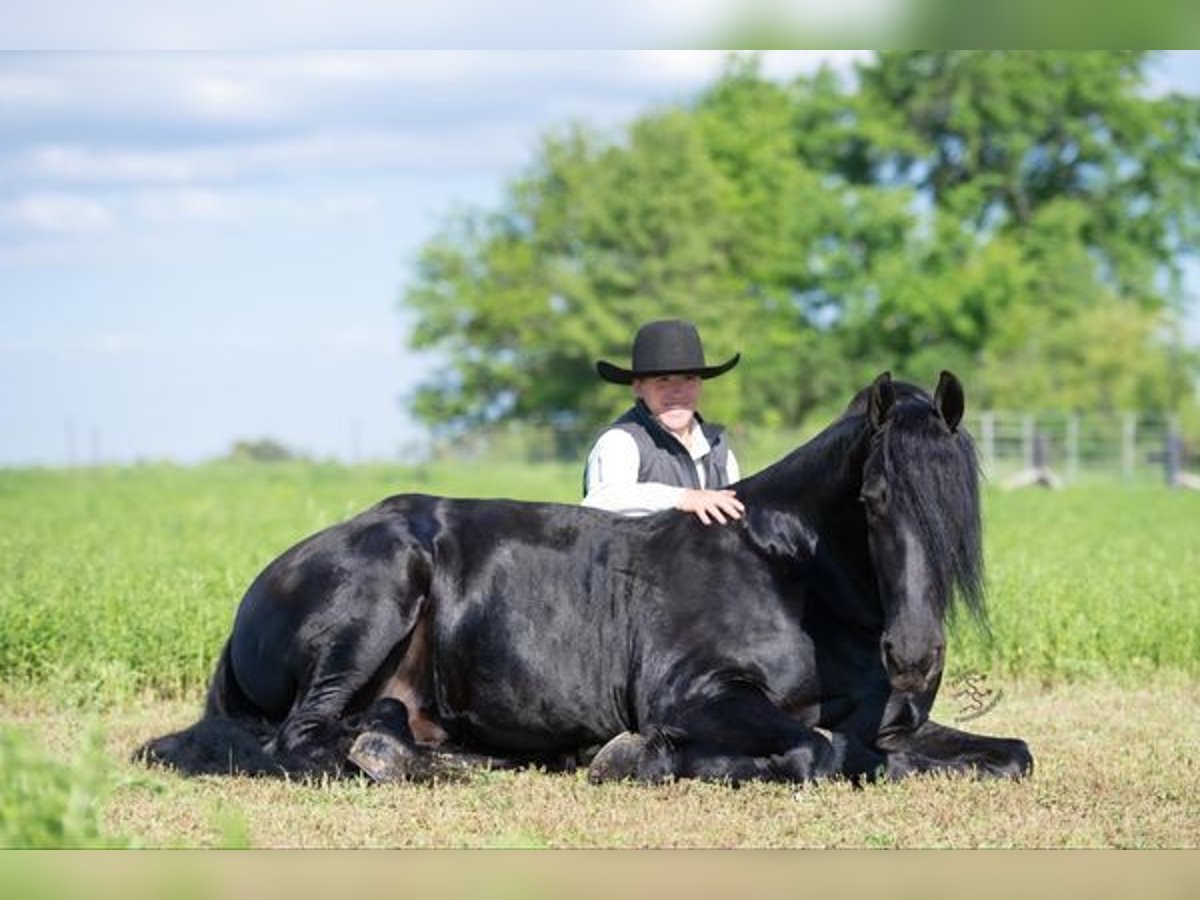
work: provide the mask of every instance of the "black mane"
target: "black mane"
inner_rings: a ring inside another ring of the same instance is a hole
[[[898,396],[895,411],[880,435],[884,448],[887,477],[895,501],[904,504],[911,513],[935,583],[934,604],[943,620],[951,613],[956,600],[964,604],[975,621],[987,627],[979,491],[980,475],[976,450],[970,434],[961,425],[951,434],[936,411],[928,394],[912,385],[896,382]]]
[[[964,604],[973,618],[986,628],[986,616],[979,494],[979,465],[973,439],[961,425],[951,434],[935,409],[930,395],[916,385],[895,381],[896,407],[884,427],[874,434],[867,415],[868,387],[859,392],[836,421],[803,445],[769,467],[742,482],[737,488],[750,511],[749,527],[756,542],[769,551],[794,552],[832,521],[853,514],[865,533],[865,516],[858,503],[863,467],[870,450],[882,442],[891,497],[910,512],[927,557],[934,586],[933,606],[942,620],[952,615],[957,601]],[[755,510],[757,498],[768,498],[766,509]]]

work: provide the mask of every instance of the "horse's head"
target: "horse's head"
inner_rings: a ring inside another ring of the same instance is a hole
[[[944,665],[944,619],[956,595],[961,596],[975,612],[982,615],[982,579],[977,465],[973,444],[960,425],[964,409],[963,386],[953,374],[943,371],[933,397],[914,386],[892,380],[889,372],[879,376],[866,392],[865,418],[870,432],[870,448],[863,467],[860,497],[866,516],[868,542],[885,616],[880,651],[889,680],[896,691],[919,692],[936,686]]]

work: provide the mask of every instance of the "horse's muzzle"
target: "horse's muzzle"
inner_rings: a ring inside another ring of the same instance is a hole
[[[940,642],[928,645],[924,653],[916,655],[901,653],[892,641],[884,639],[881,646],[884,666],[890,684],[894,691],[909,693],[918,693],[929,689],[940,674],[944,663],[944,644]]]

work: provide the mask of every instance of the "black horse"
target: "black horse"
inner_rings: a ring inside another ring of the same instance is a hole
[[[956,599],[984,621],[977,456],[961,421],[965,400],[959,379],[943,371],[933,396],[883,374],[856,396],[844,414],[811,442],[734,487],[747,512],[740,524],[706,527],[691,515],[671,510],[636,520],[569,505],[406,495],[393,497],[292,547],[260,573],[243,599],[210,686],[203,718],[191,728],[150,741],[135,755],[191,773],[334,774],[365,772],[378,780],[438,776],[463,760],[545,765],[591,755],[591,780],[691,778],[803,781],[840,774],[855,779],[941,770],[1020,778],[1033,761],[1024,741],[967,734],[928,719],[944,666],[944,624]]]

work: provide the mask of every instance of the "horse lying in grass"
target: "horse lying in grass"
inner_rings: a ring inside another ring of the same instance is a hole
[[[399,495],[308,538],[275,559],[248,588],[218,662],[199,723],[145,744],[135,756],[192,774],[367,775],[377,780],[438,778],[463,763],[556,765],[583,756],[592,780],[689,778],[802,782],[839,775],[858,780],[938,770],[1015,778],[1031,772],[1033,759],[1024,741],[969,734],[929,720],[944,667],[944,622],[957,601],[984,622],[977,459],[961,421],[965,398],[958,378],[944,371],[933,395],[884,374],[857,394],[844,414],[812,441],[734,487],[747,512],[738,524],[709,527],[673,509],[636,520],[571,505]]]

